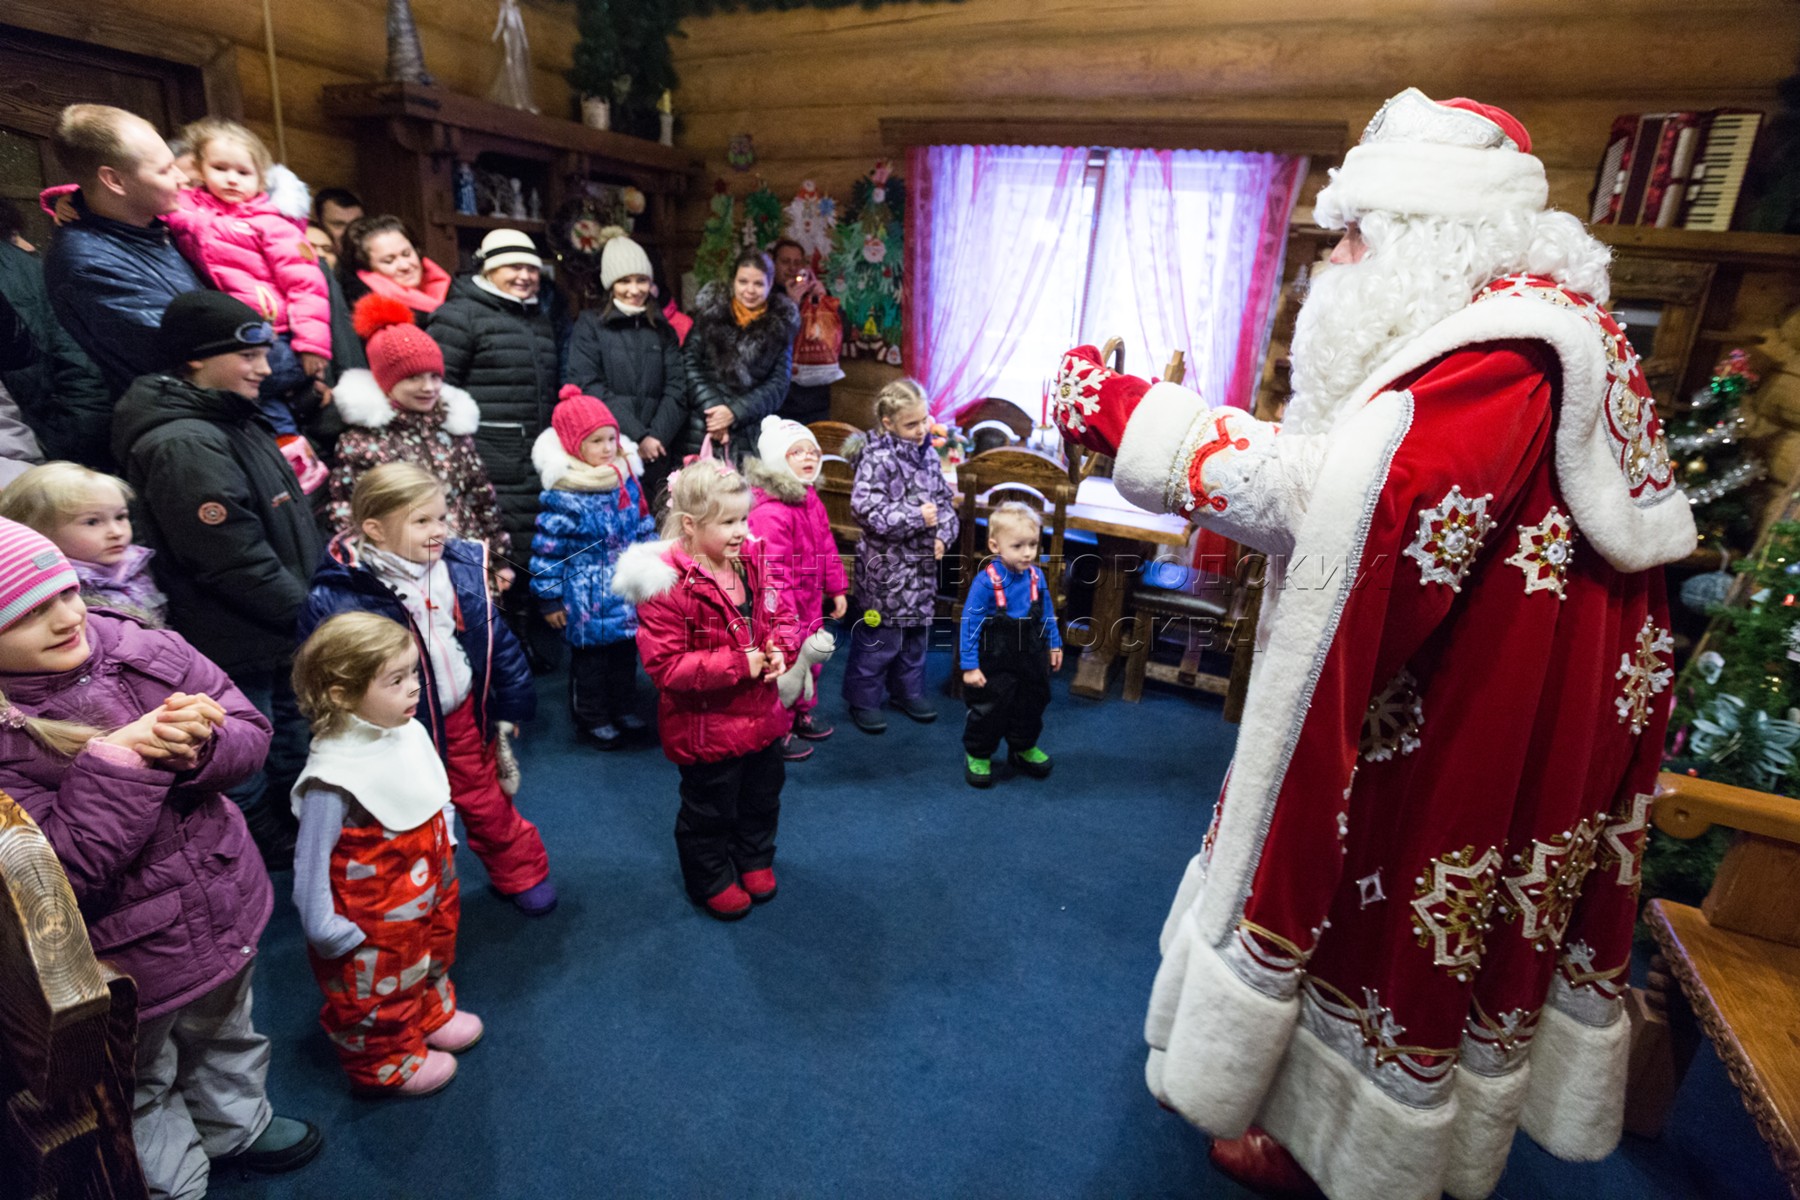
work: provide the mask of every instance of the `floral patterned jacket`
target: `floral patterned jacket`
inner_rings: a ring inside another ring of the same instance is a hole
[[[852,512],[864,533],[856,548],[854,580],[856,616],[874,609],[882,624],[904,627],[930,625],[934,612],[937,575],[934,541],[942,541],[949,551],[956,547],[959,528],[955,496],[943,474],[938,454],[927,444],[912,444],[887,433],[872,434],[860,448],[846,447],[854,466]],[[919,509],[928,501],[936,506],[936,527],[926,525]]]
[[[329,515],[336,532],[349,529],[351,495],[361,473],[385,463],[405,461],[424,467],[444,482],[452,531],[456,536],[486,543],[490,561],[498,565],[511,564],[511,538],[502,526],[498,501],[472,437],[479,422],[479,410],[467,391],[445,384],[439,406],[428,414],[396,410],[367,370],[355,369],[345,372],[334,390],[334,403],[349,427],[337,443],[337,464],[331,473]]]

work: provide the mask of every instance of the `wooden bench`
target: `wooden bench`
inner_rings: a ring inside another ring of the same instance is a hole
[[[1800,843],[1800,801],[1664,772],[1652,813],[1657,828],[1677,838],[1695,838],[1717,823],[1739,831],[1701,908],[1655,899],[1646,908],[1645,918],[1661,952],[1652,962],[1649,987],[1631,999],[1634,1034],[1626,1125],[1632,1132],[1652,1136],[1660,1131],[1702,1033],[1713,1045],[1796,1198],[1800,1200]]]

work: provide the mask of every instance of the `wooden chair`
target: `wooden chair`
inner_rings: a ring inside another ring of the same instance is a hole
[[[52,848],[40,830],[11,798],[0,792],[0,1195],[95,1200],[123,1200],[147,1195],[131,1132],[137,993],[133,980],[96,961],[73,893]]]
[[[1031,435],[1033,424],[1031,417],[1023,408],[1009,400],[993,397],[988,397],[967,404],[953,414],[954,424],[966,430],[988,421],[995,421],[1013,432],[1013,441],[1023,441]]]
[[[1123,698],[1131,703],[1141,701],[1146,678],[1227,698],[1230,721],[1240,713],[1251,660],[1247,644],[1253,637],[1256,605],[1265,567],[1261,559],[1233,543],[1231,556],[1213,569],[1166,564],[1165,571],[1173,577],[1165,586],[1140,579],[1127,601],[1130,625]],[[1180,633],[1184,651],[1176,664],[1153,661],[1151,654],[1162,633]]]
[[[822,454],[842,456],[844,443],[850,438],[865,432],[851,424],[832,420],[821,420],[811,424],[807,427],[819,444]]]
[[[997,505],[1014,500],[1029,504],[1042,515],[1047,548],[1040,561],[1059,621],[1066,620],[1065,536],[1068,506],[1076,494],[1062,464],[1037,452],[1018,448],[1002,448],[972,457],[957,467],[959,498],[959,574],[953,616],[959,622],[974,577],[988,558],[984,521]]]
[[[974,455],[1018,444],[1022,439],[1008,424],[988,417],[964,429]]]
[[[847,460],[832,451],[822,454],[820,473],[815,488],[825,508],[843,562],[847,580],[851,580],[854,564],[854,546],[861,538],[862,532],[851,511],[851,497],[853,485],[853,469]],[[820,425],[837,423],[820,421]]]
[[[1800,801],[1664,772],[1651,814],[1658,830],[1688,840],[1719,824],[1739,831],[1700,909],[1659,899],[1647,904],[1644,916],[1661,952],[1651,962],[1648,988],[1628,994],[1633,1038],[1627,1089],[1626,1129],[1647,1137],[1659,1134],[1702,1033],[1711,1041],[1795,1196],[1800,1198],[1800,891]]]

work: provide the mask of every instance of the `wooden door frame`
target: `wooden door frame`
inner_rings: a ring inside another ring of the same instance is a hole
[[[243,95],[238,71],[237,46],[226,38],[181,29],[146,17],[120,12],[97,13],[92,5],[83,5],[76,11],[53,0],[10,0],[0,14],[0,23],[78,43],[198,69],[205,112],[189,116],[210,115],[241,121],[243,117]]]

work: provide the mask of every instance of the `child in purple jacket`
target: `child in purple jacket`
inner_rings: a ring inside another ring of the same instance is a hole
[[[20,522],[48,538],[69,559],[80,580],[82,598],[91,605],[122,612],[152,629],[165,627],[168,601],[156,584],[149,566],[155,551],[134,543],[128,504],[135,496],[125,481],[71,462],[57,461],[30,468],[0,492],[0,516]]]
[[[804,424],[770,415],[762,420],[757,457],[745,460],[745,474],[752,487],[753,503],[749,518],[750,532],[765,543],[765,555],[775,582],[800,618],[800,636],[808,637],[823,625],[825,599],[830,597],[832,620],[841,620],[847,612],[847,581],[826,510],[815,489],[823,458],[816,438]],[[806,742],[830,737],[834,729],[815,717],[816,685],[824,664],[816,662],[811,669],[815,684],[814,695],[795,699],[793,731],[784,739],[784,757],[789,761],[804,760],[814,752]]]
[[[845,447],[854,467],[852,512],[864,532],[856,548],[854,583],[857,600],[843,690],[855,724],[866,733],[879,734],[887,727],[879,709],[885,693],[902,713],[921,724],[936,720],[937,712],[924,697],[926,650],[935,607],[936,565],[959,534],[955,499],[928,438],[930,418],[924,392],[909,377],[888,384],[876,395],[877,428],[860,448]]]
[[[272,887],[239,808],[220,793],[256,772],[271,740],[270,725],[220,670],[179,636],[85,608],[75,570],[51,542],[22,524],[0,518],[0,786],[33,818],[57,853],[81,909],[95,953],[135,979],[139,996],[133,1137],[152,1195],[190,1198],[205,1195],[212,1159],[265,1171],[291,1171],[317,1155],[323,1137],[309,1122],[273,1116],[265,1088],[270,1043],[252,1025],[251,977],[257,942],[272,910]]]

